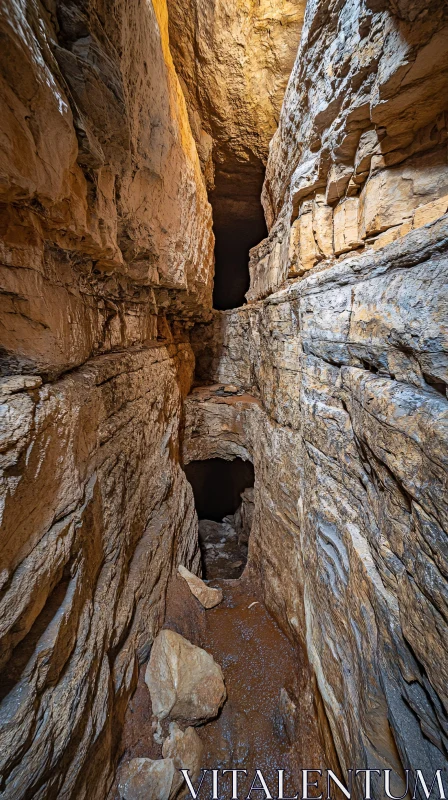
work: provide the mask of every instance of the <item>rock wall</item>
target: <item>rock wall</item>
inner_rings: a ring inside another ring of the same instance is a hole
[[[178,436],[184,396],[188,393],[195,364],[185,329],[210,314],[213,266],[211,213],[184,100],[169,53],[167,12],[163,0],[133,2],[5,0],[1,5],[1,138],[0,169],[1,239],[0,477],[2,538],[0,562],[1,678],[0,707],[0,797],[5,798],[84,798],[104,800],[113,781],[115,748],[128,699],[136,685],[137,672],[163,619],[167,580],[179,562],[198,569],[197,522],[191,489],[179,464]]]
[[[447,209],[448,181],[446,111],[446,92],[448,80],[447,9],[443,2],[432,3],[430,14],[425,3],[403,1],[397,11],[393,3],[368,0],[341,4],[308,2],[300,48],[287,89],[278,130],[272,140],[262,199],[271,236],[252,252],[250,300],[265,296],[288,280],[317,269],[324,269],[347,253],[374,250],[443,215]]]
[[[446,643],[447,552],[447,296],[448,251],[446,109],[448,70],[447,7],[441,3],[396,2],[308,2],[300,47],[287,90],[278,129],[271,144],[262,199],[271,233],[252,253],[249,304],[232,312],[216,313],[211,324],[198,326],[193,335],[198,381],[242,386],[254,398],[247,406],[191,396],[187,401],[185,458],[206,458],[210,452],[253,459],[255,470],[255,512],[249,547],[249,566],[258,577],[268,605],[292,637],[306,645],[342,768],[365,766],[402,770],[422,763],[428,771],[447,766]]]
[[[421,763],[428,769],[446,766],[444,727],[446,723],[446,606],[446,438],[447,400],[439,391],[414,379],[420,362],[439,368],[444,352],[441,324],[443,287],[448,265],[448,222],[446,218],[369,258],[351,257],[338,266],[309,277],[259,303],[216,315],[214,324],[197,330],[194,343],[202,381],[244,385],[254,397],[250,402],[201,401],[193,395],[187,400],[185,459],[239,456],[253,460],[255,471],[255,514],[248,548],[252,572],[259,577],[265,601],[291,636],[305,645],[316,676],[342,768],[364,765],[395,770]],[[423,314],[421,288],[431,300]],[[386,365],[395,364],[393,377]],[[361,365],[371,360],[372,370]]]
[[[210,211],[182,94],[169,53],[166,9],[163,2],[123,4],[79,3],[62,0],[45,3],[4,2],[2,64],[2,123],[4,144],[1,155],[2,249],[2,326],[3,372],[37,371],[53,377],[84,362],[92,354],[145,343],[157,337],[157,317],[200,318],[211,304],[213,242]]]
[[[214,227],[217,240],[217,274],[224,269],[229,283],[236,280],[229,262],[238,258],[238,253],[228,252],[229,240],[240,239],[243,253],[265,236],[266,230],[260,199],[270,140],[276,130],[285,89],[297,51],[306,0],[192,0],[168,0],[170,41],[174,60],[187,100],[189,115],[213,209]],[[222,246],[226,250],[222,258],[218,257]],[[242,270],[248,270],[243,255]],[[243,296],[247,285],[242,288]]]
[[[261,176],[268,155],[269,143],[277,127],[286,85],[295,59],[305,8],[305,0],[257,0],[207,1],[191,0],[168,0],[170,40],[174,60],[187,98],[190,118],[209,187],[213,187],[216,173],[217,181],[237,182],[239,191],[234,191],[235,199],[248,192],[247,173],[252,168]]]

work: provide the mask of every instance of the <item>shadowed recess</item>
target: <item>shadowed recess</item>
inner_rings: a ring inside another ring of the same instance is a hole
[[[227,515],[234,514],[241,502],[241,494],[245,489],[254,486],[254,468],[250,462],[237,458],[231,461],[216,458],[202,461],[193,461],[185,466],[185,473],[193,489],[196,508],[199,519],[207,519],[219,522]]]
[[[249,268],[249,250],[267,237],[268,233],[260,198],[264,174],[264,169],[260,162],[248,165],[240,170],[241,174],[217,172],[215,189],[208,195],[213,209],[215,244],[215,271],[213,301],[214,308],[218,310],[226,310],[242,306],[245,302],[245,295],[249,288],[250,281]]]

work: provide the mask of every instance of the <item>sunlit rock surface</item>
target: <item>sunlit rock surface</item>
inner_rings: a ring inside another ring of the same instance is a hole
[[[37,0],[28,3],[9,0],[2,16],[2,125],[4,145],[0,157],[0,201],[7,204],[2,213],[2,371],[45,373],[52,377],[83,362],[92,354],[145,343],[157,337],[157,318],[166,313],[179,318],[202,317],[211,303],[213,241],[210,211],[183,96],[168,49],[167,13],[163,2],[126,4],[116,0],[103,16],[100,3],[55,1],[48,12]]]
[[[184,100],[168,47],[167,13],[164,1],[130,3],[7,0],[1,7],[1,145],[0,161],[1,249],[0,479],[2,531],[0,551],[0,636],[1,640],[0,765],[2,798],[84,798],[104,800],[114,780],[115,750],[128,700],[136,685],[139,663],[147,659],[152,641],[163,623],[166,584],[180,562],[198,572],[197,522],[192,492],[179,463],[178,437],[182,398],[189,390],[195,365],[185,329],[195,320],[208,318],[211,302],[213,265],[211,213]]]
[[[287,87],[278,129],[272,139],[263,192],[263,203],[270,232],[269,238],[252,251],[250,301],[265,296],[291,279],[327,267],[347,253],[375,250],[442,216],[447,210],[448,181],[446,99],[448,84],[448,11],[445,3],[404,2],[357,2],[350,0],[338,5],[326,0],[307,4],[299,52]]]
[[[117,746],[128,700],[163,622],[167,584],[181,563],[195,574],[200,571],[195,501],[180,463],[209,458],[242,458],[255,463],[255,485],[242,529],[250,530],[247,574],[257,581],[268,609],[308,656],[316,689],[314,709],[330,754],[334,743],[343,771],[350,767],[434,769],[446,766],[447,379],[448,165],[447,161],[448,9],[442,0],[348,0],[299,2],[181,2],[160,0],[82,0],[6,0],[2,3],[0,65],[0,263],[0,511],[2,523],[0,574],[0,795],[6,799],[105,800],[114,784]],[[232,312],[212,314],[213,236],[207,186],[215,208],[215,230],[225,237],[262,220],[258,200],[266,161],[263,202],[270,235],[251,250],[249,304]],[[282,697],[282,715],[293,715],[288,698]],[[226,692],[218,681],[216,714]],[[297,51],[282,108],[280,100]],[[197,387],[191,394],[195,355]]]

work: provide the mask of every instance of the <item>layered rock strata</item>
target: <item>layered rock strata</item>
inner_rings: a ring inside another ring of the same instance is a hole
[[[212,206],[216,239],[216,271],[214,304],[218,309],[238,306],[248,287],[247,252],[267,234],[260,198],[270,141],[276,129],[285,88],[296,55],[305,8],[304,0],[168,0],[170,41],[174,60],[187,100],[190,120]]]
[[[113,782],[115,746],[129,697],[136,685],[139,663],[148,656],[151,643],[163,621],[166,584],[179,563],[198,571],[197,523],[192,492],[179,465],[179,432],[182,398],[189,390],[195,361],[184,330],[194,321],[207,318],[211,301],[213,250],[211,215],[183,95],[175,73],[168,45],[167,14],[164,2],[26,2],[5,0],[1,8],[1,121],[0,190],[1,212],[1,316],[0,441],[2,539],[0,573],[1,665],[0,730],[0,794],[2,798],[105,798]]]
[[[396,10],[395,3],[347,0],[341,4],[308,2],[299,51],[287,88],[278,130],[272,140],[263,191],[263,204],[271,235],[252,252],[250,300],[265,296],[289,279],[329,266],[347,253],[373,251],[442,216],[447,211],[448,179],[447,149],[448,23],[446,3],[433,2],[430,11],[425,3],[403,1]]]
[[[197,328],[193,341],[197,359],[197,376],[206,383],[233,383],[246,388],[248,394],[224,399],[204,389],[195,391],[186,402],[185,459],[242,457],[253,461],[255,469],[254,514],[249,543],[249,566],[260,582],[265,602],[290,635],[306,646],[343,770],[359,763],[398,772],[419,762],[433,769],[446,765],[446,565],[446,424],[448,405],[444,390],[446,355],[445,292],[448,263],[448,220],[447,216],[371,254],[352,256],[321,272],[316,272],[261,301],[231,312],[216,313],[213,324]]]
[[[174,61],[188,101],[189,116],[209,189],[218,184],[219,202],[223,203],[230,193],[235,204],[239,202],[239,211],[245,219],[254,212],[250,201],[244,205],[244,197],[258,199],[271,138],[276,130],[286,85],[296,56],[305,7],[305,0],[283,0],[276,2],[269,0],[234,0],[230,3],[198,0],[168,0],[170,40]]]

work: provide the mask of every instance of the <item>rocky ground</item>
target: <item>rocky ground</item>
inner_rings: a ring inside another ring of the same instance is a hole
[[[201,768],[245,768],[251,775],[257,767],[267,776],[276,777],[275,770],[283,768],[293,778],[304,763],[321,764],[324,758],[313,701],[311,676],[303,651],[295,649],[257,598],[253,585],[244,577],[240,580],[213,580],[210,585],[222,588],[223,602],[206,611],[193,596],[184,580],[178,576],[171,581],[167,598],[167,612],[163,629],[174,631],[208,652],[222,668],[227,694],[227,698],[217,717],[195,728],[203,746]],[[146,665],[142,666],[136,692],[128,707],[120,750],[120,771],[134,758],[162,759],[162,744],[155,742],[150,693],[145,682]],[[115,786],[113,797],[119,800],[120,795]],[[223,785],[223,796],[228,797],[228,787]]]
[[[199,525],[199,541],[202,559],[203,577],[208,580],[213,580],[217,578],[231,578],[235,579],[240,577],[247,562],[247,545],[239,541],[238,533],[232,525],[231,518],[226,518],[220,523],[209,520],[200,520]]]

